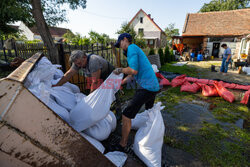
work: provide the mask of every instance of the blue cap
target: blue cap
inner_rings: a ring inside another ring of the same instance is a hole
[[[132,41],[132,36],[128,33],[124,33],[120,34],[117,41],[114,45],[115,47],[119,48],[120,46],[120,41],[124,39],[125,37],[130,41]]]

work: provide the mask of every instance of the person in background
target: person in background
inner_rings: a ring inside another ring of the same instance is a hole
[[[231,61],[231,50],[226,44],[222,44],[221,47],[225,49],[223,54],[222,57],[222,62],[220,70],[220,73],[223,73],[223,75],[227,75],[228,67],[228,66]]]
[[[159,90],[159,84],[155,74],[151,65],[147,57],[141,49],[136,45],[132,43],[132,39],[131,35],[127,33],[122,33],[118,38],[117,42],[115,43],[115,47],[122,48],[124,53],[127,57],[128,67],[126,68],[116,68],[113,73],[118,74],[123,73],[129,75],[123,79],[122,84],[130,82],[134,78],[138,84],[137,89],[133,97],[126,108],[124,110],[122,114],[122,137],[119,143],[110,146],[109,151],[123,151],[127,145],[128,138],[131,128],[131,119],[135,118],[136,115],[139,111],[143,104],[145,104],[145,109],[149,109],[153,107],[156,95]]]
[[[73,50],[70,57],[70,62],[72,62],[72,67],[68,70],[57,84],[52,86],[60,86],[69,81],[74,75],[78,73],[81,75],[86,75],[84,76],[87,77],[88,84],[90,81],[91,86],[90,87],[90,93],[92,92],[99,87],[102,82],[110,75],[114,69],[114,67],[106,60],[100,56],[99,55],[91,54],[87,54],[83,51],[79,50]]]

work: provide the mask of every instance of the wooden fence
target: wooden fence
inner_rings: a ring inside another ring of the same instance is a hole
[[[101,56],[108,61],[115,67],[125,67],[127,66],[127,62],[126,58],[122,53],[121,49],[114,48],[112,43],[102,44],[80,45],[73,45],[57,43],[56,45],[58,50],[59,62],[52,62],[54,63],[62,65],[62,69],[64,73],[70,68],[71,64],[69,63],[69,59],[70,55],[73,50],[80,50],[84,51],[89,54],[90,53],[96,54]],[[7,51],[8,50],[3,47],[3,45],[0,45],[0,60],[3,60],[9,63],[16,57],[20,57],[26,59],[27,59],[33,55],[38,52],[43,52],[46,57],[50,60],[52,60],[50,56],[48,53],[47,49],[43,44],[43,43],[32,44],[16,43],[12,43],[12,49]],[[84,77],[79,75],[77,75],[72,78],[70,82],[79,86],[80,90],[83,92],[85,91],[86,81]],[[3,40],[2,43],[3,44]]]

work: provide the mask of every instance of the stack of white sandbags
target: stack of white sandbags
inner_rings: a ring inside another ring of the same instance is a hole
[[[42,57],[40,61],[36,64],[34,68],[27,77],[24,85],[38,98],[42,101],[64,120],[75,129],[101,152],[104,153],[104,148],[99,141],[106,139],[110,134],[116,127],[116,118],[113,113],[109,109],[111,104],[115,99],[115,93],[120,89],[121,80],[123,76],[119,75],[111,74],[107,80],[96,90],[88,96],[86,96],[80,92],[80,90],[77,86],[67,82],[63,86],[51,87],[58,82],[64,74],[61,70],[57,69],[60,66],[56,65],[53,65],[46,57]]]
[[[154,107],[150,109],[136,115],[135,119],[132,120],[132,129],[138,129],[135,136],[134,142],[133,149],[135,153],[147,166],[152,167],[161,167],[161,156],[165,128],[162,116],[160,111],[164,108],[159,101],[158,103],[154,105]]]

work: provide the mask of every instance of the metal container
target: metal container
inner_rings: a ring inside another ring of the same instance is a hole
[[[22,167],[33,166],[78,166],[82,167],[87,166],[114,166],[114,164],[110,161],[92,145],[49,108],[41,101],[37,98],[27,89],[23,85],[25,79],[36,63],[43,55],[38,53],[28,59],[18,68],[7,77],[0,80],[0,166],[7,167],[24,166]]]

